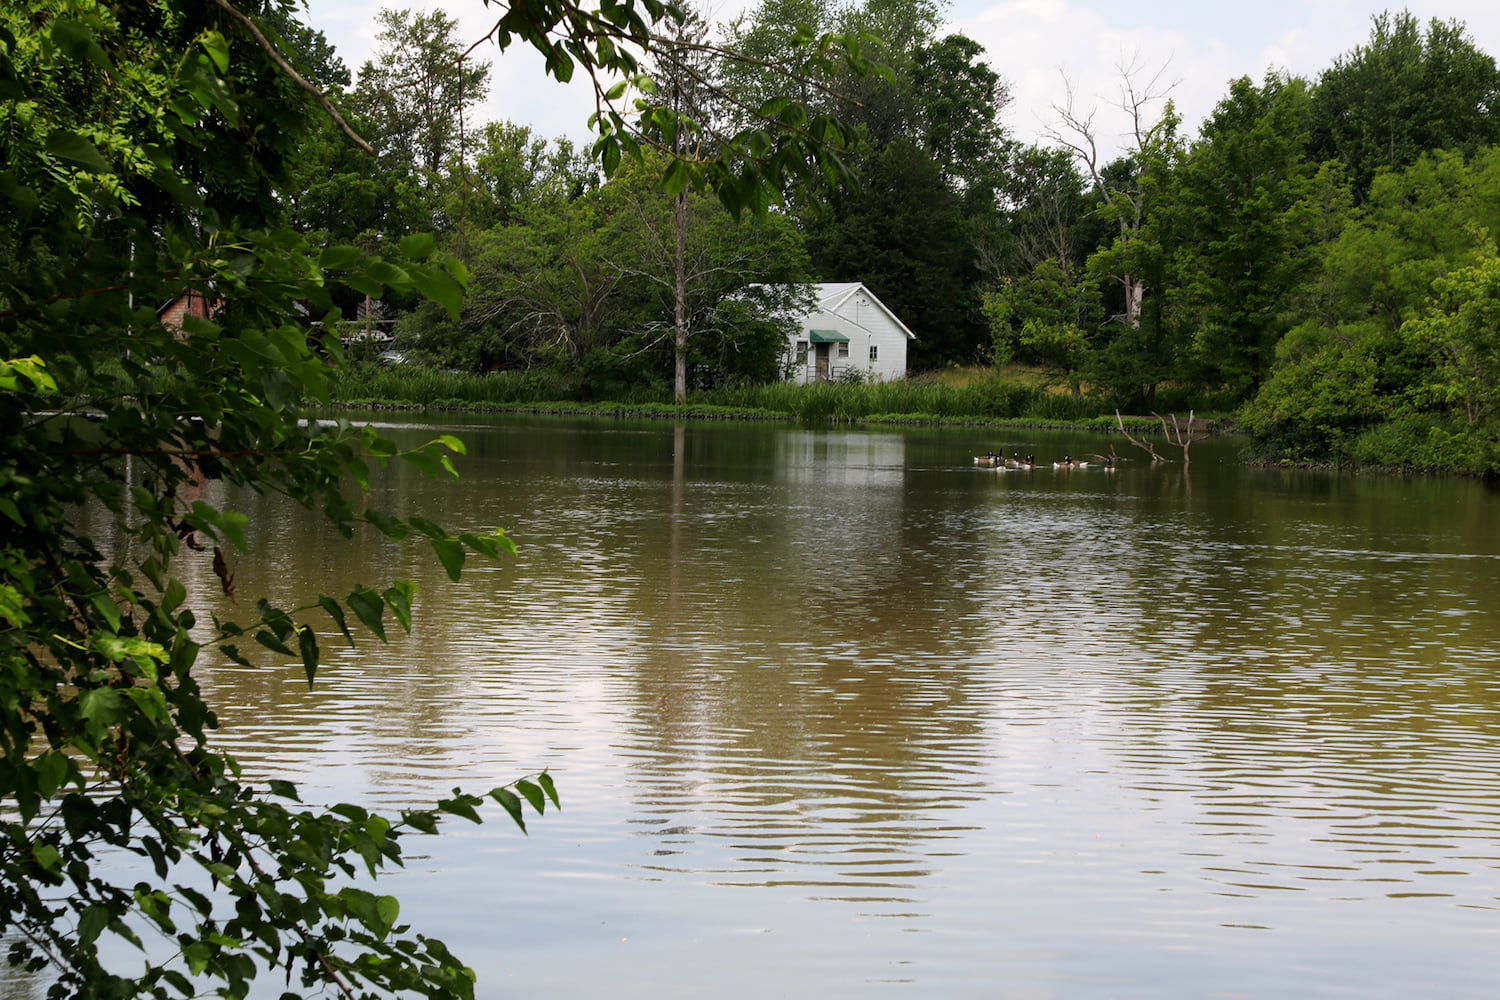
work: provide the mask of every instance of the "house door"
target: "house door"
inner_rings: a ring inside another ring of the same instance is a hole
[[[816,350],[815,359],[815,371],[817,380],[822,381],[828,380],[830,376],[830,343],[817,343],[815,346]]]

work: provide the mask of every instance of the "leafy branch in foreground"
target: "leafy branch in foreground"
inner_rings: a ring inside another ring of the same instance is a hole
[[[474,974],[441,943],[402,926],[397,900],[364,887],[381,870],[401,863],[403,837],[436,832],[446,816],[478,821],[480,805],[493,801],[524,831],[524,812],[559,805],[546,772],[477,795],[461,792],[392,821],[353,804],[304,808],[289,782],[254,783],[210,738],[218,722],[193,673],[205,648],[231,662],[298,663],[312,684],[327,636],[353,644],[357,632],[385,641],[388,616],[409,632],[415,589],[407,580],[320,596],[292,610],[236,593],[232,563],[253,531],[275,531],[232,508],[237,496],[279,494],[347,538],[360,529],[428,545],[454,581],[470,557],[493,558],[513,551],[503,531],[395,515],[366,502],[374,468],[402,461],[431,476],[452,476],[463,445],[448,435],[405,451],[372,428],[308,418],[303,405],[326,405],[345,356],[335,336],[339,300],[422,297],[457,316],[469,274],[429,236],[390,234],[395,244],[380,257],[351,246],[315,246],[285,223],[282,192],[322,103],[256,25],[265,14],[286,15],[286,0],[43,0],[0,8],[0,883],[0,923],[12,963],[47,976],[49,997],[246,996],[259,976],[285,979],[284,995],[473,997]],[[652,44],[649,26],[682,13],[660,0],[602,0],[594,10],[566,0],[511,5],[496,27],[502,48],[516,37],[542,50],[553,75],[622,73],[639,65],[628,44]],[[681,181],[718,190],[730,207],[764,209],[776,191],[838,169],[832,147],[814,126],[756,131],[707,160],[688,160]],[[606,164],[641,141],[622,118],[605,116],[599,148]],[[191,590],[195,579],[256,610],[243,624],[200,613],[220,597]],[[111,938],[139,947],[139,961],[124,969]]]
[[[473,996],[473,974],[442,945],[400,925],[396,900],[365,889],[364,880],[401,861],[403,837],[436,832],[443,816],[478,820],[478,802],[494,801],[524,830],[522,804],[538,812],[559,799],[546,773],[474,796],[461,793],[392,821],[357,806],[301,807],[290,783],[255,784],[210,740],[217,721],[193,674],[206,646],[230,661],[299,662],[311,684],[321,661],[321,636],[386,638],[388,617],[409,631],[415,591],[409,582],[364,586],[287,611],[258,599],[250,622],[203,621],[208,594],[191,592],[191,563],[210,562],[218,589],[235,597],[231,564],[257,526],[230,506],[244,491],[284,495],[347,537],[363,526],[393,539],[424,539],[455,580],[469,556],[496,557],[513,549],[501,530],[453,529],[360,504],[376,466],[403,461],[432,476],[452,476],[463,444],[448,435],[406,450],[368,427],[304,418],[303,401],[327,402],[343,349],[329,334],[337,287],[365,296],[423,295],[456,314],[468,274],[427,236],[407,236],[383,259],[349,247],[315,247],[280,223],[274,191],[316,107],[232,12],[188,0],[107,6],[87,0],[45,0],[30,12],[0,11],[0,454],[0,862],[0,924],[12,963],[47,975],[51,996],[246,996],[255,977],[274,969],[290,990],[330,989],[341,995]],[[195,304],[179,324],[164,324],[155,306],[180,299]],[[140,948],[140,960],[123,969],[110,937]]]

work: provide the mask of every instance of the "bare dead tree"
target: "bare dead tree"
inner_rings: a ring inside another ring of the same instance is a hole
[[[1194,431],[1195,411],[1191,410],[1184,423],[1176,414],[1171,414],[1169,426],[1167,418],[1159,414],[1153,413],[1161,424],[1164,437],[1169,445],[1182,449],[1184,472],[1190,467],[1190,445],[1202,435],[1200,431]],[[1169,461],[1157,452],[1152,443],[1142,438],[1137,438],[1128,431],[1118,410],[1116,410],[1117,427],[1132,445],[1146,452],[1150,457],[1152,464]]]
[[[1184,472],[1188,470],[1190,463],[1190,446],[1196,438],[1193,430],[1194,412],[1191,409],[1185,425],[1181,424],[1176,414],[1171,415],[1171,428],[1168,427],[1166,419],[1159,414],[1155,414],[1161,422],[1168,443],[1181,449],[1183,457]]]
[[[1153,465],[1167,460],[1158,454],[1151,443],[1143,439],[1138,439],[1130,434],[1123,423],[1123,419],[1117,409],[1116,411],[1117,425],[1120,431],[1132,445],[1144,451],[1148,454]]]
[[[1100,200],[1118,225],[1118,245],[1128,245],[1138,234],[1146,218],[1146,193],[1141,181],[1147,159],[1162,152],[1162,145],[1174,139],[1177,119],[1169,98],[1178,81],[1164,82],[1165,62],[1143,84],[1136,82],[1143,76],[1138,55],[1118,64],[1120,93],[1114,105],[1127,115],[1130,122],[1125,153],[1134,163],[1127,177],[1107,177],[1108,162],[1101,159],[1100,140],[1096,123],[1097,107],[1084,112],[1077,107],[1073,83],[1064,75],[1065,103],[1051,106],[1059,121],[1043,130],[1044,136],[1071,153],[1087,173]],[[1139,326],[1145,286],[1138,276],[1126,270],[1113,276],[1124,292],[1125,310],[1118,318],[1131,329]],[[1153,120],[1149,112],[1153,105],[1166,101],[1164,113]]]

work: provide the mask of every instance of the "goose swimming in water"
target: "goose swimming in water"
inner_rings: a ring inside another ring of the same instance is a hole
[[[1001,456],[994,453],[987,453],[986,455],[980,456],[975,456],[973,460],[975,465],[993,468],[1002,464]]]

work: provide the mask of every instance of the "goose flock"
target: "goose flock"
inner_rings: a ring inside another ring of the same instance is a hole
[[[973,461],[976,466],[998,469],[1033,469],[1037,467],[1034,455],[1028,455],[1023,458],[1018,452],[1009,457],[993,452],[975,456]],[[1079,460],[1065,454],[1062,459],[1051,463],[1054,469],[1080,469],[1089,467],[1091,463],[1085,460]],[[1111,472],[1115,467],[1115,456],[1098,456],[1101,460],[1094,465]]]

